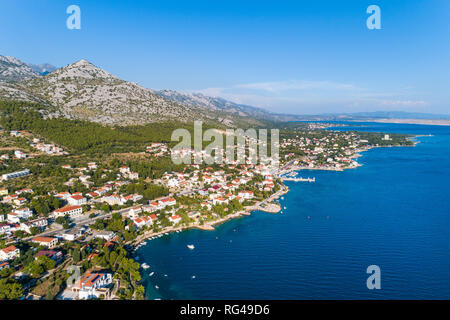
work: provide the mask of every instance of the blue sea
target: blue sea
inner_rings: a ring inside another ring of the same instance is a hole
[[[364,127],[342,128],[338,130],[360,130],[434,136],[417,138],[420,143],[415,147],[375,148],[364,153],[358,160],[364,166],[342,172],[320,171],[301,171],[299,176],[316,178],[316,183],[288,182],[291,191],[280,202],[284,209],[282,214],[255,212],[250,216],[233,220],[217,227],[215,231],[191,230],[170,235],[151,241],[137,251],[141,262],[146,261],[151,267],[142,273],[147,299],[450,299],[450,127],[397,124],[363,123]],[[372,264],[381,268],[381,290],[369,290],[365,284],[369,275],[365,271]],[[187,248],[187,244],[195,244],[194,251]],[[156,272],[151,278],[149,272]]]

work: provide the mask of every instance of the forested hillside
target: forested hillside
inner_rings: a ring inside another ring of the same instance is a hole
[[[173,131],[177,128],[185,128],[192,131],[192,124],[188,124],[179,122],[170,122],[137,126],[104,126],[100,124],[86,121],[58,118],[46,119],[44,115],[47,108],[36,104],[25,102],[20,102],[0,101],[0,126],[7,131],[16,130],[27,130],[42,136],[56,143],[64,146],[74,152],[102,153],[143,150],[146,144],[153,142],[170,142],[170,138]]]

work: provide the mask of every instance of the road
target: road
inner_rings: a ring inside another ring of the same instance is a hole
[[[74,223],[75,225],[71,228],[81,227],[81,226],[93,224],[97,219],[102,219],[109,218],[115,213],[123,214],[129,211],[131,207],[127,208],[114,211],[112,211],[108,213],[104,213],[92,218],[90,218],[87,216],[82,216],[82,217],[78,219],[74,219]],[[59,228],[57,229],[53,229],[45,231],[37,235],[32,236],[24,238],[23,240],[30,240],[35,237],[40,236],[53,236],[65,230],[67,230],[63,228]]]

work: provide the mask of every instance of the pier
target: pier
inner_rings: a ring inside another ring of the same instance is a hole
[[[310,182],[314,183],[315,181],[315,177],[313,178],[297,178],[291,177],[293,178],[287,177],[282,177],[281,179],[282,181],[286,181],[303,182]]]

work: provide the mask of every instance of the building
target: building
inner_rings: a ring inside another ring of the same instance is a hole
[[[103,239],[107,241],[112,241],[116,236],[114,232],[113,231],[109,231],[101,230],[103,231],[98,231],[94,233],[94,237]]]
[[[242,191],[240,192],[239,192],[238,196],[246,200],[253,199],[254,195],[252,191]]]
[[[8,189],[2,188],[0,188],[0,196],[3,196],[8,195]]]
[[[73,241],[79,239],[84,233],[84,229],[82,228],[74,228],[69,230],[68,230],[61,234],[61,236],[64,240],[69,241]]]
[[[3,249],[0,249],[0,261],[4,261],[13,260],[18,257],[20,256],[20,250],[14,246],[12,245]]]
[[[163,199],[159,201],[158,201],[160,206],[164,207],[168,206],[172,206],[176,205],[176,200],[173,198],[166,198],[164,199]]]
[[[78,298],[84,300],[86,299],[99,298],[102,296],[106,299],[108,299],[110,294],[108,287],[112,284],[112,273],[94,272],[86,272],[78,283],[73,286],[72,289],[73,292],[78,292]]]
[[[39,236],[32,239],[33,244],[34,243],[36,243],[42,246],[44,246],[50,249],[55,247],[58,243],[58,238],[48,237]]]
[[[72,195],[72,196],[67,198],[68,203],[73,206],[79,206],[83,205],[87,203],[87,199],[84,196],[80,195]]]
[[[221,205],[228,204],[229,202],[229,200],[225,198],[220,198],[222,197],[213,199],[213,204],[216,205]]]
[[[57,262],[58,262],[62,259],[63,255],[62,252],[58,251],[50,250],[41,250],[35,255],[35,259],[37,259],[42,256],[46,256],[51,259]]]
[[[173,215],[175,216],[172,216],[168,219],[174,224],[178,224],[181,220],[181,216],[177,215]]]
[[[27,155],[21,151],[17,150],[13,152],[15,153],[14,154],[17,159],[23,159],[27,158]]]
[[[26,170],[15,172],[7,174],[3,174],[2,176],[2,180],[6,180],[4,181],[10,180],[16,178],[18,178],[30,175],[30,170],[26,169]]]
[[[19,197],[21,198],[14,199],[13,202],[16,206],[20,206],[24,205],[27,201],[27,199],[23,197]]]
[[[53,215],[54,218],[61,217],[63,217],[67,215],[71,218],[74,218],[79,216],[82,214],[83,210],[81,206],[65,206],[67,207],[60,208],[54,211],[52,215]]]
[[[139,178],[139,174],[136,172],[130,172],[128,176],[130,178],[128,179],[137,180]]]
[[[46,218],[40,218],[24,222],[20,224],[21,230],[31,234],[31,230],[30,229],[34,227],[36,228],[40,228],[40,231],[48,225],[48,222]]]

